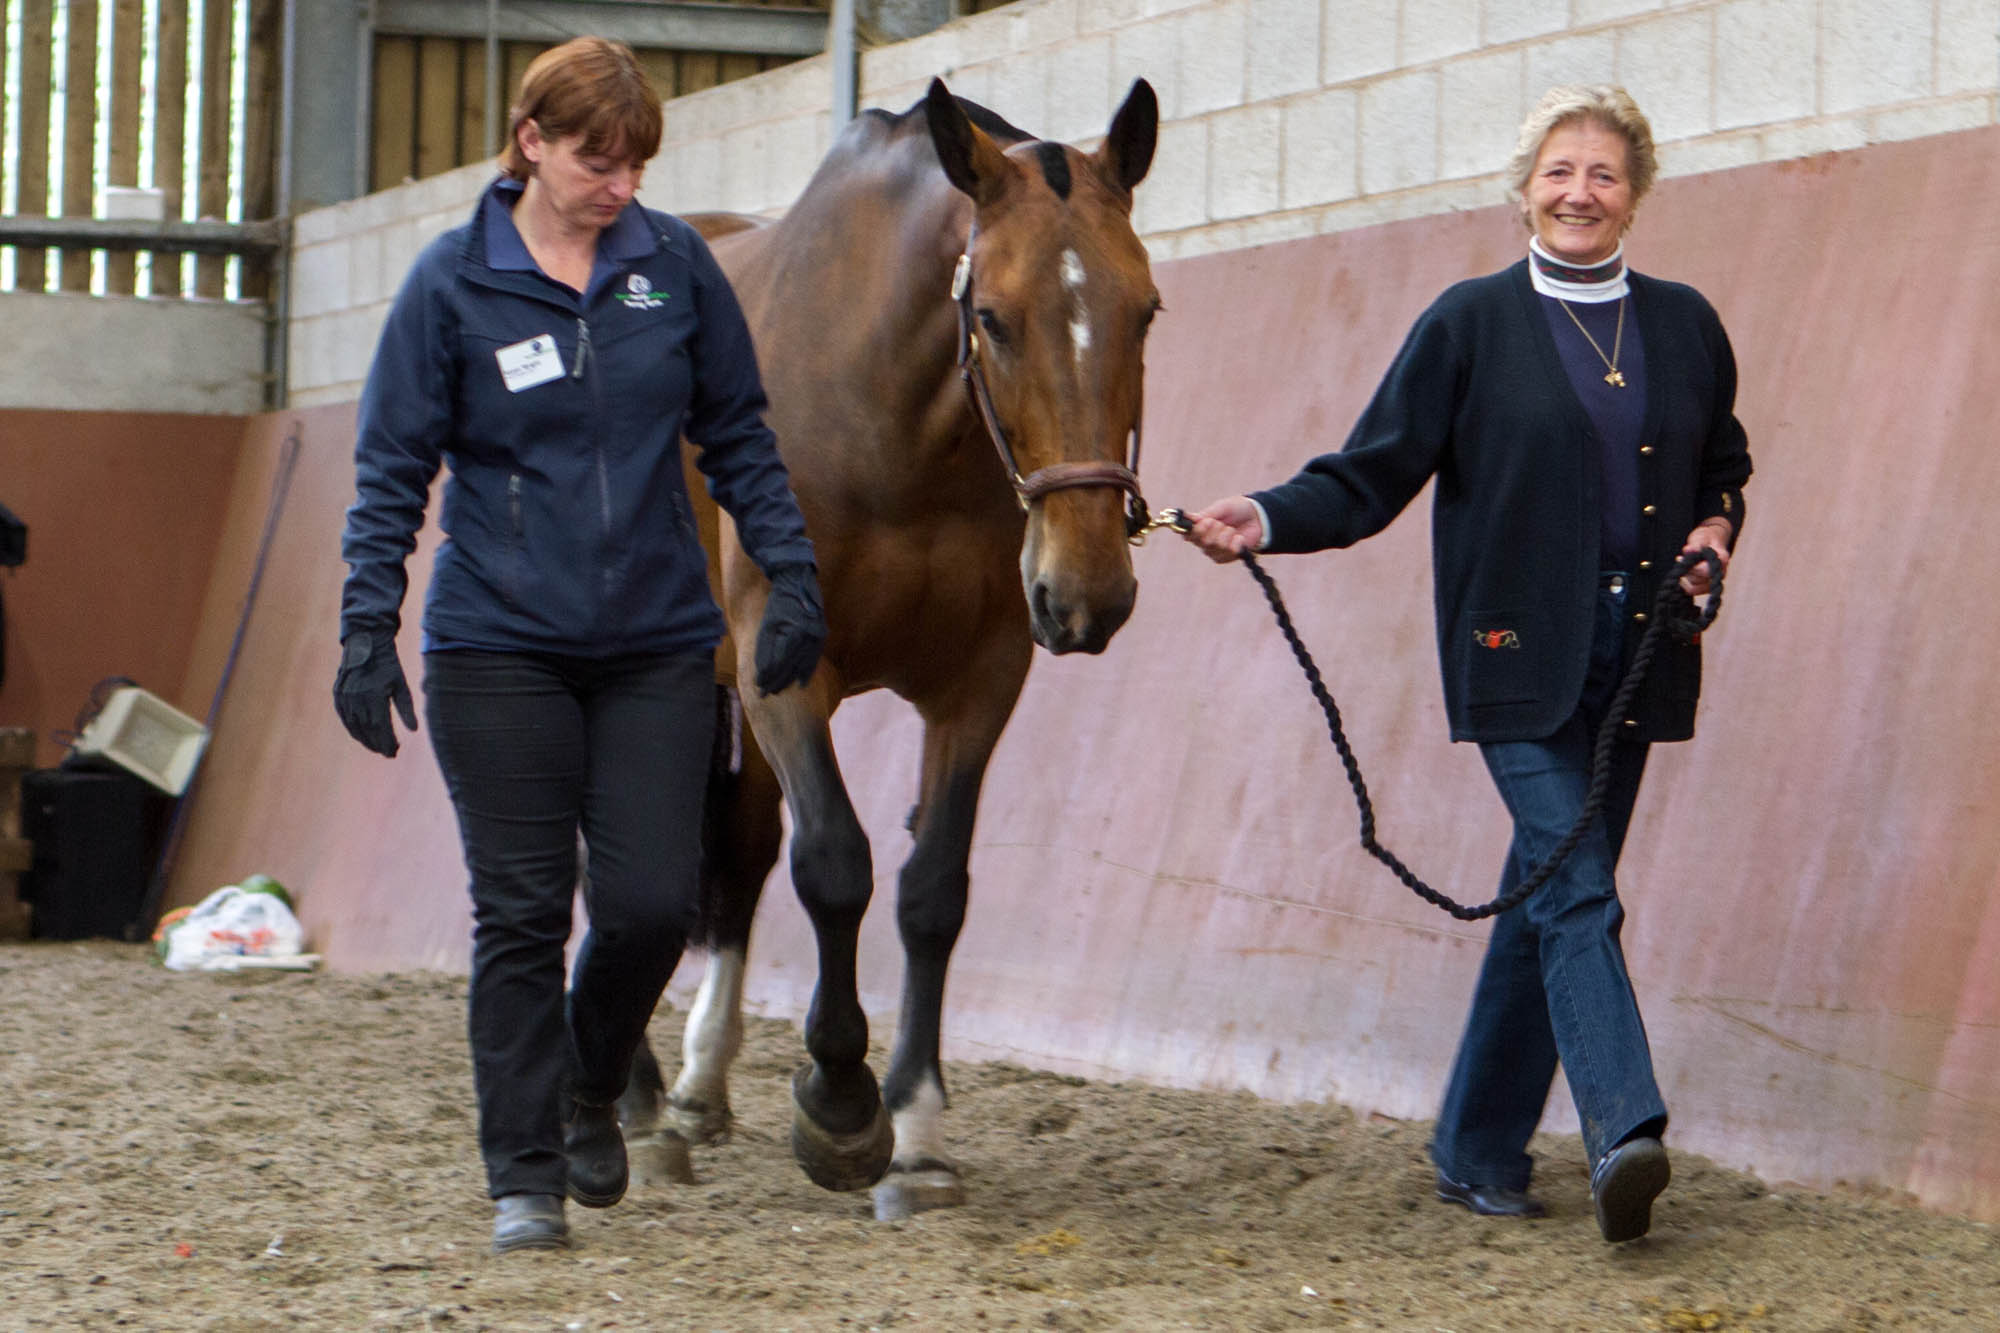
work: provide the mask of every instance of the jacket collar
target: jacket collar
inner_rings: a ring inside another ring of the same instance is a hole
[[[496,272],[539,273],[538,269],[512,219],[513,210],[524,193],[524,183],[502,174],[490,184],[477,205],[468,237],[467,255],[475,264]],[[625,265],[664,249],[675,249],[667,232],[657,227],[636,199],[625,207],[600,236],[589,286],[592,291]]]

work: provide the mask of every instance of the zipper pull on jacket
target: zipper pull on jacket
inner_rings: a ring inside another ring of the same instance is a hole
[[[575,364],[570,377],[579,381],[583,376],[590,351],[590,335],[587,322],[579,316],[578,323],[578,340]]]

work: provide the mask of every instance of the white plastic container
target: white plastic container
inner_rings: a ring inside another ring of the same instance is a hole
[[[103,187],[104,195],[101,216],[107,219],[159,222],[165,218],[164,192],[158,188],[108,185]]]
[[[203,725],[142,688],[128,685],[112,692],[99,714],[87,724],[72,748],[77,755],[98,755],[141,777],[169,795],[180,796],[185,789],[209,735]]]

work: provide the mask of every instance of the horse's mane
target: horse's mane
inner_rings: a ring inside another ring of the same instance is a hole
[[[995,112],[965,98],[954,95],[954,99],[974,125],[987,134],[1000,140],[1008,146],[1040,138],[1017,127]],[[924,100],[921,99],[899,114],[872,107],[863,114],[881,119],[897,130],[913,124],[921,127],[924,123]]]

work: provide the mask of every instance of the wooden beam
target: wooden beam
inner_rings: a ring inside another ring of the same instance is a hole
[[[416,42],[401,37],[377,37],[373,46],[372,135],[369,174],[370,189],[378,191],[415,178]]]
[[[8,67],[10,21],[9,0],[0,0],[0,72],[4,72]],[[7,144],[7,114],[9,98],[0,95],[0,146]],[[0,198],[4,198],[4,190],[6,182],[6,164],[4,151],[0,151]]]
[[[421,38],[417,43],[417,91],[415,127],[415,177],[427,178],[459,165],[456,119],[460,96],[460,67],[458,43],[446,38]]]
[[[200,78],[202,91],[197,164],[197,217],[218,221],[226,219],[229,201],[229,186],[234,0],[204,0]],[[205,256],[196,263],[196,292],[204,298],[219,299],[225,295],[226,260],[218,256]]]
[[[664,101],[679,95],[677,58],[675,52],[649,49],[635,51],[635,55],[653,90]]]
[[[456,110],[458,138],[456,164],[470,163],[488,157],[491,148],[485,143],[486,51],[484,41],[466,41],[458,44],[459,72],[459,98]]]
[[[278,218],[244,223],[169,220],[155,223],[141,220],[0,215],[0,246],[32,247],[67,246],[84,250],[181,252],[216,257],[241,255],[270,256],[284,244],[285,223]]]
[[[280,0],[246,0],[249,6],[245,58],[245,85],[244,142],[239,146],[243,220],[271,219],[276,213],[277,144],[281,66],[279,44],[282,39],[282,9]],[[268,264],[246,260],[241,266],[239,288],[243,300],[265,300],[271,283]]]
[[[51,127],[53,0],[23,0],[19,65],[19,129],[17,207],[22,212],[49,212],[48,185],[49,138]],[[16,285],[19,290],[40,291],[46,287],[46,255],[40,250],[16,251]]]
[[[169,223],[181,220],[185,211],[184,158],[188,77],[188,0],[157,0],[155,104],[154,108],[153,185],[162,192],[163,216]],[[180,297],[183,293],[181,267],[176,257],[156,256],[150,268],[149,294],[155,297]]]
[[[95,213],[95,141],[97,124],[96,65],[98,50],[98,0],[68,0],[65,46],[62,212],[68,216],[89,217]],[[92,256],[88,250],[64,249],[60,262],[59,290],[88,292],[92,274]]]
[[[142,69],[144,50],[144,0],[114,0],[110,78],[111,86],[110,123],[107,138],[108,157],[106,185],[136,187],[140,144]],[[106,256],[106,292],[131,295],[135,288],[135,258],[126,252]]]

